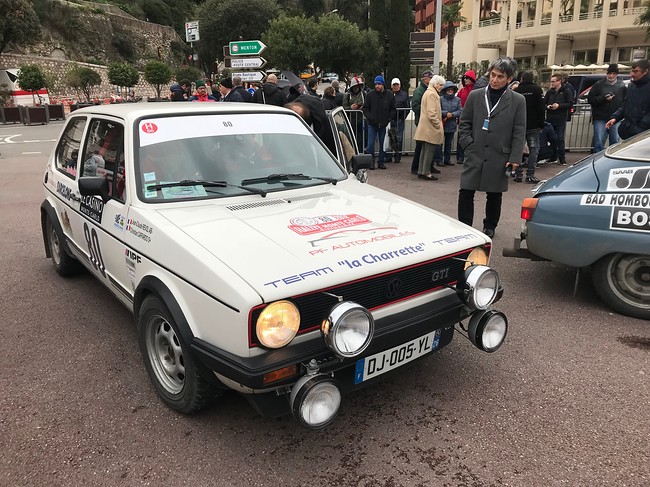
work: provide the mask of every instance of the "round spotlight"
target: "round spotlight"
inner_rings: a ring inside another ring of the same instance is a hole
[[[461,298],[467,306],[473,309],[482,310],[486,309],[496,300],[500,286],[500,282],[497,272],[487,266],[479,265],[468,267],[463,277],[459,282],[458,288],[461,293]]]
[[[336,355],[342,358],[354,357],[362,353],[370,343],[374,333],[374,320],[370,312],[365,308],[353,302],[342,302],[336,304],[331,310],[329,315],[322,323],[321,330],[326,344]]]
[[[272,303],[263,310],[256,322],[256,334],[262,345],[269,348],[279,348],[284,346],[291,342],[296,335],[298,331],[300,323],[300,314],[296,306],[289,301],[282,300]]]
[[[324,427],[333,421],[337,414],[341,403],[341,392],[329,375],[321,374],[310,376],[304,376],[298,380],[292,389],[290,397],[290,404],[293,416],[304,426],[311,429],[319,429]]]
[[[505,315],[501,312],[490,310],[476,313],[471,317],[468,328],[468,335],[472,343],[479,349],[489,353],[495,352],[503,343],[507,334],[508,323]]]

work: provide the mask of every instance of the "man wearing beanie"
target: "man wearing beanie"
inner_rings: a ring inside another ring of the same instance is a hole
[[[622,107],[626,92],[626,87],[623,82],[618,77],[618,64],[610,64],[607,70],[606,78],[598,81],[592,86],[588,96],[588,101],[592,108],[592,116],[594,127],[593,153],[602,151],[605,146],[605,141],[609,136],[609,145],[619,142],[618,131],[619,124],[617,123],[611,126],[607,129],[605,126],[607,122],[618,109]]]
[[[231,78],[225,78],[220,81],[219,91],[221,94],[220,102],[242,102],[244,101],[242,97],[238,92],[234,91],[234,86]]]
[[[390,120],[395,117],[395,102],[393,94],[385,89],[385,81],[382,75],[377,75],[374,80],[374,90],[369,92],[367,95],[362,109],[368,125],[368,140],[366,152],[372,156],[372,165],[371,169],[375,169],[375,159],[374,152],[375,140],[379,138],[379,148],[378,167],[381,169],[386,169],[385,163],[384,141],[386,134],[386,128]]]
[[[401,83],[398,78],[394,78],[391,82],[391,90],[394,97],[396,110],[395,115],[391,120],[389,132],[389,136],[393,152],[394,162],[401,163],[401,155],[403,144],[403,137],[405,125],[405,119],[410,111],[410,106],[408,94],[401,89]],[[387,161],[391,162],[391,157],[389,154]]]
[[[196,91],[194,95],[188,101],[209,102],[215,102],[218,100],[214,96],[208,93],[206,84],[204,80],[199,80],[195,81]]]

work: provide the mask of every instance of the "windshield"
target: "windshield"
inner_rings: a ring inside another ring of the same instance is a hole
[[[139,198],[147,202],[168,202],[174,200],[226,197],[253,194],[264,196],[270,192],[316,185],[332,184],[347,177],[346,173],[294,114],[262,113],[183,116],[141,120],[139,126],[139,146],[136,152],[136,170]]]

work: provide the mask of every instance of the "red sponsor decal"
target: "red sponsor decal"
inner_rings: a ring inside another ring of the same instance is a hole
[[[288,228],[300,235],[311,235],[317,233],[342,229],[364,224],[371,223],[371,221],[357,214],[352,214],[348,215],[329,215],[314,217],[301,217],[292,219]]]
[[[147,122],[142,125],[142,129],[145,133],[150,134],[151,134],[155,133],[158,129],[157,125],[151,122]]]

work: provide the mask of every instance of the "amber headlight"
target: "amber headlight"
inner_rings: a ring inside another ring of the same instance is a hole
[[[467,261],[465,265],[465,270],[472,265],[483,265],[487,266],[489,262],[489,256],[485,249],[481,247],[477,247],[472,250],[467,258]]]
[[[264,309],[257,320],[256,325],[256,333],[259,340],[262,345],[269,348],[279,348],[285,346],[292,341],[298,331],[300,323],[300,315],[298,309],[293,303],[283,300],[271,304]]]

